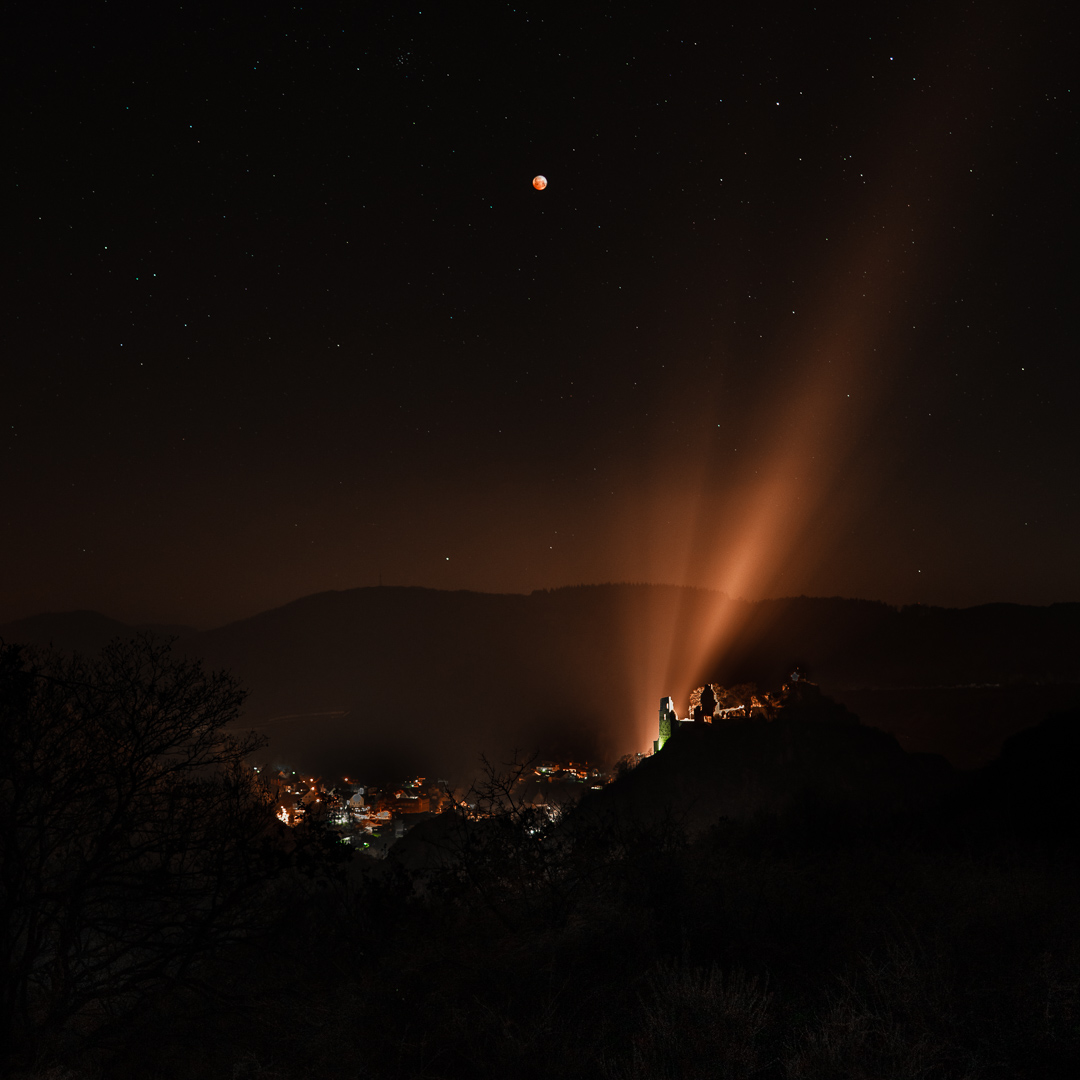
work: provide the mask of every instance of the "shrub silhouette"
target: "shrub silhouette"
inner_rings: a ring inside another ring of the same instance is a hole
[[[707,970],[678,964],[660,965],[651,978],[649,991],[642,1002],[643,1020],[628,1067],[610,1070],[609,1075],[630,1080],[735,1080],[755,1074],[759,1066],[759,1042],[768,1022],[768,994],[740,971],[726,976],[716,967]]]

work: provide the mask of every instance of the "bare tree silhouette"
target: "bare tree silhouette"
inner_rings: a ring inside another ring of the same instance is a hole
[[[33,653],[19,646],[0,645],[0,1049],[0,1055],[41,1047],[73,1032],[100,1034],[154,989],[190,975],[199,956],[252,928],[262,885],[275,868],[272,814],[243,759],[263,744],[259,736],[224,731],[238,715],[245,693],[228,673],[205,673],[198,664],[173,657],[169,644],[143,636],[129,642],[114,641],[96,658]]]

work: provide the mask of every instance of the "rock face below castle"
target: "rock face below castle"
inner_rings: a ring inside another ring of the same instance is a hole
[[[785,814],[807,804],[826,805],[842,815],[889,815],[914,811],[937,802],[957,781],[957,774],[942,757],[906,753],[891,734],[863,725],[840,705],[827,710],[828,700],[799,700],[800,707],[782,713],[775,720],[739,719],[720,724],[677,723],[663,743],[664,754],[656,753],[603,792],[604,800],[644,817],[652,817],[660,808],[673,813],[693,831],[713,825],[722,818],[747,819],[759,814]]]

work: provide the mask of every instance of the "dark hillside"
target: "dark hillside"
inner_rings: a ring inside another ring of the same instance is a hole
[[[95,653],[115,637],[129,638],[136,630],[145,630],[163,637],[184,637],[195,633],[193,628],[179,625],[151,624],[132,626],[94,611],[76,611],[36,615],[0,626],[0,640],[46,648],[52,646],[63,652]]]
[[[1043,843],[1076,845],[1080,840],[1080,805],[1077,800],[1077,775],[1080,768],[1080,710],[1049,715],[1037,725],[1009,737],[1002,747],[1000,756],[974,775],[950,803],[953,825],[983,834],[1010,833],[1029,845]]]
[[[658,697],[673,692],[679,702],[693,687],[668,686],[663,678],[673,639],[705,634],[718,594],[660,586],[610,585],[568,588],[522,596],[389,588],[321,594],[185,641],[209,662],[235,670],[253,690],[248,716],[271,733],[278,752],[322,771],[331,769],[329,748],[349,761],[400,761],[423,773],[470,771],[480,750],[503,757],[516,748],[539,748],[547,755],[607,761],[648,744]],[[832,695],[866,722],[896,732],[905,749],[945,753],[958,765],[973,766],[993,757],[1006,735],[1038,721],[1050,709],[1080,704],[1080,604],[1040,608],[994,605],[964,610],[904,608],[857,600],[798,598],[728,606],[739,628],[730,651],[699,677],[729,684],[747,679],[775,687],[797,661]]]
[[[892,735],[864,725],[783,719],[770,723],[752,720],[722,725],[686,725],[674,734],[664,749],[586,801],[590,813],[628,815],[643,822],[653,821],[661,810],[694,833],[724,818],[745,821],[761,814],[807,813],[812,805],[853,824],[871,817],[876,820],[922,811],[936,805],[956,783],[956,774],[942,758],[905,754]]]
[[[795,663],[864,722],[894,732],[905,749],[944,753],[955,763],[971,767],[992,759],[1006,736],[1038,722],[1047,712],[1080,706],[1080,604],[1039,608],[999,604],[961,610],[916,607],[900,609],[869,601],[801,597],[752,603],[729,600],[706,590],[646,585],[598,585],[510,595],[386,587],[317,594],[212,631],[185,634],[180,648],[234,673],[251,689],[245,718],[269,734],[277,760],[317,772],[416,772],[434,776],[471,774],[480,751],[501,759],[516,749],[539,749],[544,755],[605,762],[650,745],[659,697],[671,693],[682,710],[695,683],[671,685],[670,666],[682,647],[709,639],[718,607],[723,606],[731,643],[724,653],[705,660],[695,679],[730,685],[748,680],[775,689]],[[116,634],[127,636],[133,629],[94,612],[39,616],[0,628],[4,639],[93,651]]]

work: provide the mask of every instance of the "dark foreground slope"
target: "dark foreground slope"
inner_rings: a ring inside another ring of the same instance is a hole
[[[417,868],[416,860],[355,858],[346,878],[323,877],[292,897],[287,916],[269,938],[234,950],[198,972],[198,980],[134,1019],[99,1053],[112,1077],[232,1076],[282,1080],[332,1076],[420,1080],[495,1077],[636,1080],[904,1078],[1072,1080],[1080,1053],[1080,941],[1075,914],[1080,836],[1044,827],[1066,802],[1043,799],[1035,816],[1028,811],[1040,777],[1056,783],[1074,766],[1080,716],[1058,717],[1010,742],[1000,762],[955,786],[943,804],[929,794],[926,770],[891,741],[837,716],[833,725],[801,720],[680,731],[666,747],[545,830],[541,819],[514,811],[444,829],[436,841],[459,858]],[[725,803],[724,789],[742,791],[741,801]]]
[[[1056,716],[1008,741],[999,760],[969,776],[911,754],[801,681],[786,694],[776,719],[681,728],[660,752],[555,817],[522,802],[495,772],[479,785],[486,816],[458,808],[432,821],[428,845],[440,858],[418,859],[419,827],[380,861],[344,846],[311,819],[292,831],[260,809],[269,828],[248,851],[261,874],[247,921],[190,960],[178,978],[134,985],[124,964],[95,970],[116,993],[42,1024],[40,1037],[18,1043],[5,1074],[24,1080],[189,1080],[204,1077],[262,1080],[470,1080],[512,1077],[528,1080],[818,1080],[934,1077],[940,1080],[1072,1080],[1080,1053],[1080,934],[1076,918],[1080,841],[1072,782],[1080,749],[1080,713]],[[140,905],[135,930],[154,925],[156,905]]]
[[[732,637],[723,653],[705,659],[696,680],[777,686],[796,662],[866,722],[893,732],[905,749],[943,752],[955,763],[970,767],[992,759],[1005,738],[1051,712],[1080,705],[1080,604],[1039,608],[995,604],[972,609],[897,608],[867,601],[804,598],[746,603],[703,590],[641,585],[602,585],[514,596],[406,588],[372,588],[318,594],[209,632],[181,634],[180,648],[234,673],[251,689],[246,719],[269,734],[278,760],[314,772],[399,773],[411,771],[437,776],[472,772],[480,751],[503,759],[516,748],[538,748],[546,755],[607,762],[646,745],[659,696],[672,692],[682,709],[693,686],[670,686],[665,675],[668,657],[708,634],[718,604],[723,604]],[[40,617],[0,628],[5,639],[92,649],[127,627],[92,613]]]

